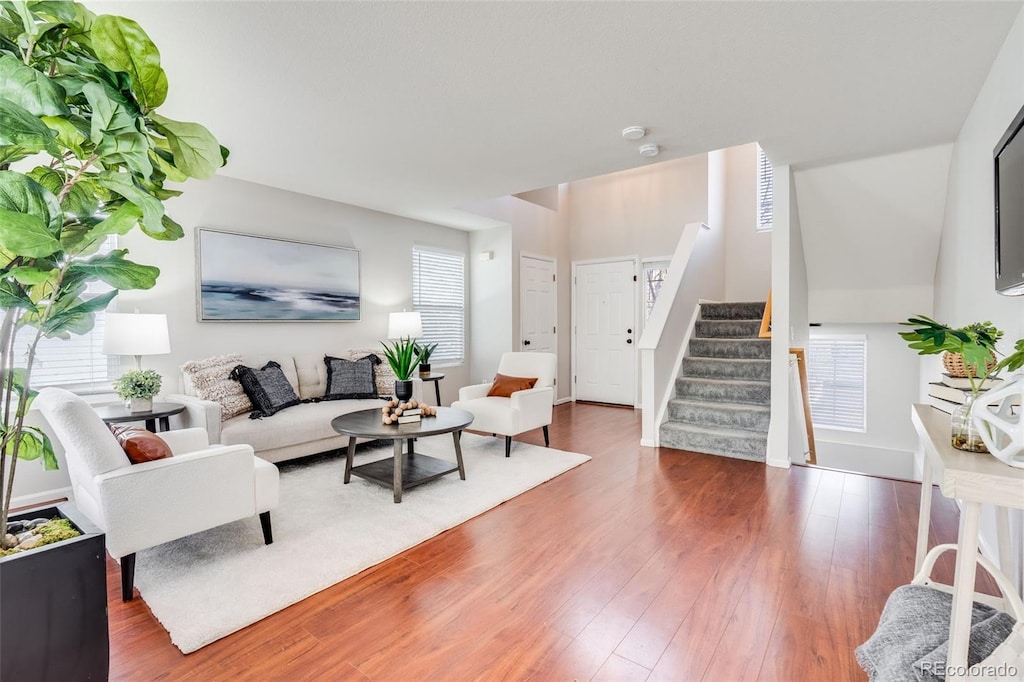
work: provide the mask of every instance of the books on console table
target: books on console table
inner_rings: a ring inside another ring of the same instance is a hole
[[[408,415],[404,413],[401,416],[397,417],[397,423],[402,424],[420,422],[421,420],[421,415],[417,413],[417,414]]]
[[[941,379],[941,383],[949,387],[970,391],[971,387],[969,378],[965,377],[953,377],[947,373],[943,373]],[[980,390],[986,390],[997,386],[1002,383],[1003,379],[997,377],[989,379],[975,379],[975,383],[980,385]]]
[[[931,382],[929,385],[929,404],[945,412],[950,413],[956,406],[965,404],[972,392],[968,389],[964,389],[954,388],[938,382]]]
[[[957,404],[965,404],[971,394],[970,388],[965,389],[952,387],[940,382],[931,382],[929,385],[929,396]]]

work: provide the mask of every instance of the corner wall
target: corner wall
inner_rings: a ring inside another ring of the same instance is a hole
[[[771,256],[772,231],[757,231],[757,144],[752,143],[725,150],[727,171],[724,222],[726,258],[725,263],[725,301],[764,301],[771,286],[772,261]]]
[[[484,285],[484,293],[471,292],[473,299],[472,310],[482,318],[473,323],[472,356],[470,383],[478,383],[492,379],[502,352],[523,350],[520,333],[520,255],[525,254],[543,256],[556,259],[557,336],[558,358],[556,400],[565,400],[571,396],[570,274],[571,270],[570,241],[568,218],[567,186],[561,185],[551,191],[542,192],[544,201],[539,203],[514,196],[506,196],[461,207],[466,211],[502,222],[508,226],[471,234],[471,278],[474,286]],[[476,256],[482,250],[495,250],[495,261],[479,261]]]
[[[935,319],[957,326],[988,319],[1007,334],[999,345],[1002,351],[1011,349],[1016,340],[1024,337],[1024,297],[1004,297],[994,292],[994,185],[992,159],[993,149],[1024,102],[1024,12],[1018,15],[958,136],[953,151],[935,282]],[[1002,568],[1015,580],[1019,591],[1024,583],[1024,514],[1013,512],[1011,517],[1013,551],[1012,562]],[[996,539],[993,508],[984,508],[983,513],[982,538],[983,552],[995,558]],[[922,364],[922,382],[939,375],[938,357],[926,359]],[[909,420],[909,411],[902,417]]]
[[[568,193],[571,257],[575,261],[633,256],[647,257],[669,257],[674,253],[685,224],[708,221],[708,154],[701,154],[570,183]]]

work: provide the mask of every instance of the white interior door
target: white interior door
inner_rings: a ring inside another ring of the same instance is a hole
[[[527,351],[557,353],[556,332],[557,306],[555,285],[556,261],[549,259],[525,255],[520,257],[520,285],[521,329],[520,350]]]
[[[636,389],[636,361],[635,344],[636,302],[635,262],[631,260],[578,264],[575,269],[575,398],[580,400],[629,405],[635,405]]]

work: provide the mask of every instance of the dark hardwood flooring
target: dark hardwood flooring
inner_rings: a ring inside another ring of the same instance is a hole
[[[639,412],[583,404],[556,407],[550,446],[590,454],[593,460],[466,523],[188,656],[179,653],[142,599],[121,603],[117,565],[108,561],[112,680],[523,680],[863,680],[852,651],[872,633],[888,593],[912,577],[919,490],[916,484],[804,467],[780,470],[749,462],[639,445]],[[955,541],[958,517],[955,505],[934,491],[932,541]],[[953,563],[943,563],[940,576],[949,581]],[[542,445],[540,431],[521,440]]]

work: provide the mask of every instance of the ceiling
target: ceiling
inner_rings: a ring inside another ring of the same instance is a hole
[[[457,209],[469,203],[758,140],[774,163],[802,167],[929,146],[954,139],[1021,5],[1011,2],[182,2],[89,2],[93,11],[122,14],[138,20],[159,46],[171,88],[163,114],[206,124],[233,153],[224,175],[464,229],[487,227],[491,222]],[[645,125],[664,152],[652,162],[619,135],[627,125]]]

